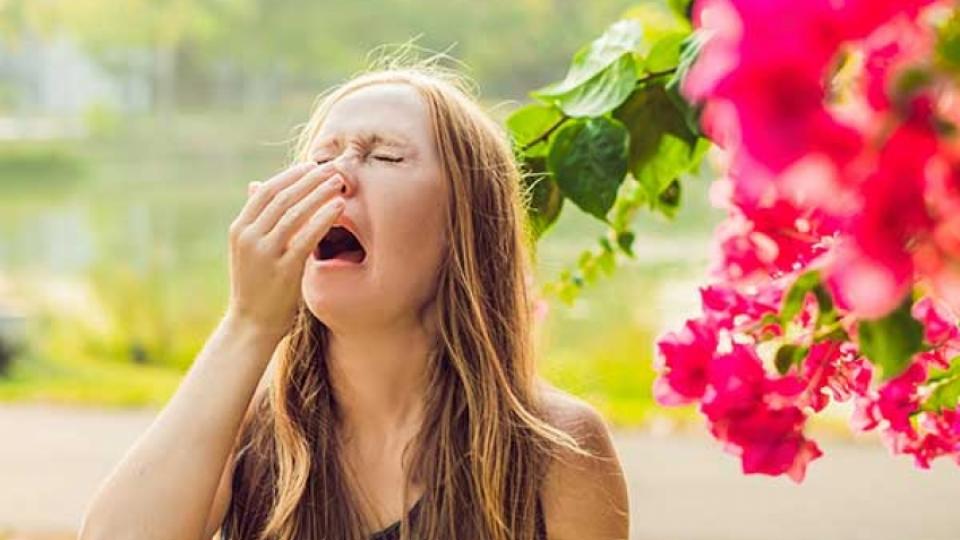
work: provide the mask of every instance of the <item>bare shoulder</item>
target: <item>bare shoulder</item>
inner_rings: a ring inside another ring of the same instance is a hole
[[[571,435],[591,456],[584,456],[565,450],[553,460],[548,470],[542,497],[549,540],[603,540],[626,539],[629,535],[629,507],[627,486],[620,459],[614,446],[609,426],[601,414],[587,402],[551,386],[544,386],[542,390],[544,409],[550,423]]]

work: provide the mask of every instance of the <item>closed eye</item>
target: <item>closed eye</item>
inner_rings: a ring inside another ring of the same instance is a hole
[[[402,162],[405,159],[401,157],[396,157],[384,155],[374,155],[373,158],[378,160],[387,162],[396,163]],[[322,158],[315,160],[318,165],[321,165],[331,160],[328,158]]]

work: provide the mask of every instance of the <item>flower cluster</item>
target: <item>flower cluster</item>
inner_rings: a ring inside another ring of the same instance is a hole
[[[656,396],[663,405],[698,403],[715,437],[740,458],[745,473],[785,474],[800,482],[810,461],[822,455],[815,442],[804,436],[805,421],[834,401],[854,401],[856,429],[881,429],[893,452],[911,454],[922,468],[941,455],[960,461],[960,360],[960,333],[954,313],[960,308],[960,143],[954,133],[960,118],[960,99],[955,86],[960,69],[960,18],[953,3],[922,0],[702,0],[695,3],[695,25],[705,40],[699,57],[683,81],[683,96],[702,107],[701,127],[724,151],[729,162],[724,177],[715,182],[712,198],[730,213],[716,233],[715,284],[701,290],[703,315],[659,339]]]

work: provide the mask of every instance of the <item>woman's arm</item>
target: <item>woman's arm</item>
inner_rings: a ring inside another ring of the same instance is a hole
[[[204,529],[204,534],[200,537],[204,540],[212,539],[221,526],[228,510],[232,494],[232,482],[234,471],[236,454],[239,450],[239,440],[236,440],[221,474],[218,486],[212,501]],[[269,389],[269,383],[273,376],[273,368],[277,365],[276,355],[283,349],[282,345],[275,350],[274,356],[261,379],[240,425],[240,430],[247,423],[265,394]]]
[[[213,498],[248,404],[277,343],[275,338],[227,317],[216,329],[174,395],[149,428],[133,446],[98,491],[86,513],[80,534],[81,540],[118,539],[195,539],[200,537],[205,526]]]
[[[331,199],[341,188],[337,181],[329,181],[335,170],[308,164],[295,166],[270,179],[256,190],[230,227],[230,302],[225,316],[202,349],[170,401],[101,486],[83,517],[80,540],[200,540],[213,509],[212,503],[224,474],[246,409],[279,341],[290,330],[300,298],[300,285],[307,258],[343,209]]]

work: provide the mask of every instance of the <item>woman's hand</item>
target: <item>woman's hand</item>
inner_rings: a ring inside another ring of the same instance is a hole
[[[223,519],[233,467],[231,459],[245,412],[255,405],[255,392],[283,336],[291,328],[301,289],[301,281],[307,257],[342,211],[335,168],[311,164],[292,167],[254,189],[229,230],[230,298],[227,313],[197,356],[174,395],[155,420],[100,487],[81,521],[80,540],[109,540],[147,537],[158,540],[210,538]]]
[[[289,331],[294,319],[301,289],[301,281],[307,259],[342,211],[344,202],[337,194],[343,186],[342,179],[333,166],[310,163],[293,166],[262,183],[254,182],[249,185],[247,202],[229,229],[230,296],[227,316],[240,323],[252,325],[259,332],[264,332],[278,340]]]

